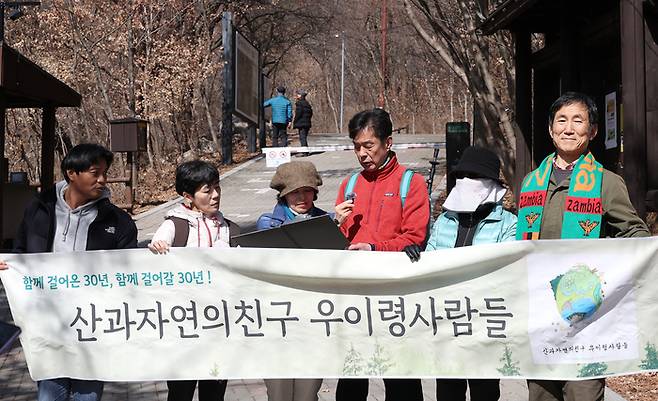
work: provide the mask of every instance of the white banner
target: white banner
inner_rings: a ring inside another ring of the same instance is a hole
[[[404,253],[265,249],[216,249],[178,248],[166,255],[153,255],[146,249],[55,254],[1,255],[12,268],[0,273],[15,321],[23,330],[21,341],[33,380],[57,377],[126,381],[177,379],[306,377],[500,377],[578,379],[657,370],[658,316],[658,238],[623,240],[522,241],[423,253],[420,263],[411,263]]]

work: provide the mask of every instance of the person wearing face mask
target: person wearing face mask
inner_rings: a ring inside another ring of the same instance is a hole
[[[322,180],[313,163],[305,161],[293,161],[279,165],[270,183],[270,187],[278,191],[276,204],[272,213],[267,213],[260,216],[257,222],[257,230],[274,228],[297,220],[325,215],[327,212],[313,205],[318,193],[318,187],[322,185]],[[266,388],[269,401],[318,401],[318,392],[322,383],[322,379],[265,379]]]
[[[481,244],[515,240],[517,216],[503,209],[502,200],[507,190],[499,179],[500,161],[494,153],[484,148],[473,146],[465,150],[458,164],[452,172],[456,179],[456,184],[443,204],[444,211],[433,225],[431,234],[427,244],[426,251],[460,247]],[[500,398],[499,379],[437,379],[436,397],[437,401],[448,400],[465,400],[467,384],[470,389],[471,401],[494,401]]]
[[[452,172],[456,179],[456,184],[446,199],[442,207],[444,211],[434,224],[426,247],[426,251],[514,240],[516,235],[516,223],[517,219],[515,215],[503,209],[502,200],[507,190],[499,179],[500,161],[494,153],[481,147],[471,146],[465,150],[458,164]]]

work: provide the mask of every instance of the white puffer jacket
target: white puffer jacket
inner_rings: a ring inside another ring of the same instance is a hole
[[[167,217],[177,217],[187,220],[189,225],[189,232],[186,247],[229,247],[230,236],[229,231],[229,225],[220,212],[212,216],[207,216],[200,212],[194,211],[183,205],[179,205],[167,213]],[[175,234],[175,225],[170,219],[166,219],[157,230],[152,238],[152,242],[160,240],[164,241],[171,247]]]

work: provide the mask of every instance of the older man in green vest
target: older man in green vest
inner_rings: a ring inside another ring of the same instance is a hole
[[[598,112],[595,102],[588,96],[580,93],[568,92],[557,99],[550,108],[549,123],[549,132],[557,152],[546,157],[538,168],[525,177],[521,188],[517,230],[517,240],[553,239],[581,239],[611,237],[645,237],[650,235],[647,226],[639,216],[630,201],[625,183],[621,177],[602,167],[589,150],[589,145],[597,133]],[[529,401],[588,401],[603,400],[605,383],[604,379],[596,380],[568,381],[528,380]]]

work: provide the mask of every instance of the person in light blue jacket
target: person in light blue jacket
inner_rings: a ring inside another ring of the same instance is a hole
[[[473,146],[466,149],[454,171],[456,183],[443,205],[444,211],[434,224],[425,251],[437,250],[489,243],[494,243],[515,240],[517,217],[503,208],[502,201],[507,190],[499,179],[500,161],[494,153],[486,149]],[[500,398],[499,380],[495,379],[437,379],[436,401],[447,400],[465,400],[467,381],[472,401],[494,401]]]
[[[277,92],[275,96],[264,102],[264,107],[272,107],[272,123],[273,127],[272,140],[272,147],[287,147],[288,145],[287,130],[292,120],[292,104],[289,99],[285,97],[285,87],[279,86],[276,90]]]

